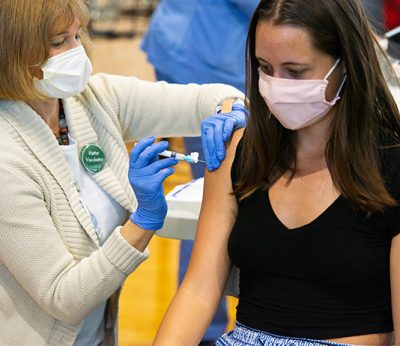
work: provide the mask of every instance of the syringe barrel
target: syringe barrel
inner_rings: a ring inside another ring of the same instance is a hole
[[[167,157],[172,157],[173,152],[168,150],[164,150],[163,152],[159,153],[160,156]]]
[[[185,155],[180,153],[175,152],[167,150],[164,151],[158,154],[161,156],[175,158],[179,160],[185,160]]]
[[[161,156],[174,158],[178,160],[185,161],[191,163],[196,163],[199,161],[198,158],[198,154],[197,152],[193,152],[189,155],[186,155],[182,153],[173,152],[173,151],[166,150],[158,154]]]

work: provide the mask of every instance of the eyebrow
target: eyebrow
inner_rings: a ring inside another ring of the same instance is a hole
[[[67,31],[64,31],[59,33],[54,34],[54,36],[59,36],[71,33]],[[82,27],[81,25],[78,29],[79,32],[82,28]]]
[[[294,62],[288,61],[289,62],[285,62],[281,65],[288,65],[305,66],[309,66],[309,64],[303,63]],[[269,64],[269,62],[268,62],[262,58],[260,57],[255,57],[261,62],[263,62]]]
[[[59,36],[64,35],[69,33],[65,31],[63,32],[62,32],[54,34],[54,36]]]
[[[309,66],[309,64],[302,63],[292,62],[286,62],[281,65],[289,65],[304,66]]]

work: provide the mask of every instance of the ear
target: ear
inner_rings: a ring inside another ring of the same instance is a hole
[[[39,80],[43,79],[43,71],[40,67],[36,66],[30,66],[29,69],[29,71],[33,78],[39,79]]]
[[[389,44],[389,40],[388,39],[384,37],[378,37],[380,36],[376,37],[377,39],[377,41],[380,47],[386,52],[388,48]]]

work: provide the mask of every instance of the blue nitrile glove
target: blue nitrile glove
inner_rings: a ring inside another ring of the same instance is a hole
[[[152,137],[147,137],[136,144],[131,151],[128,175],[129,181],[135,193],[138,203],[137,210],[130,216],[130,220],[141,228],[154,231],[162,228],[167,212],[167,204],[164,194],[163,181],[174,172],[172,166],[178,163],[178,160],[170,158],[158,160],[158,154],[167,149],[169,143],[164,141],[154,144],[156,138]]]
[[[203,149],[207,168],[211,171],[217,169],[225,158],[225,142],[230,139],[233,131],[239,128],[244,128],[247,124],[247,116],[248,112],[244,105],[238,104],[233,104],[232,108],[232,112],[228,113],[216,114],[205,119],[201,124],[201,136]]]

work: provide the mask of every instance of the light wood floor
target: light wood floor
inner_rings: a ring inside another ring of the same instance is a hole
[[[123,288],[120,304],[119,335],[119,346],[142,346],[151,345],[158,326],[165,311],[176,290],[179,248],[179,240],[166,239],[155,236],[149,247],[151,255],[149,259],[128,278]],[[154,72],[151,66],[147,63],[145,55],[139,49],[140,36],[131,40],[125,39],[112,40],[98,39],[93,40],[93,46],[91,50],[91,57],[93,64],[94,72],[103,72],[124,75],[133,75],[145,80],[154,80]],[[190,169],[187,163],[179,163],[173,176],[167,179],[165,186],[166,193],[172,189],[175,185],[182,184],[190,180]],[[236,299],[230,298],[228,302],[229,318],[228,328],[233,325],[234,314]],[[184,150],[181,138],[172,139],[172,144],[176,150]]]

